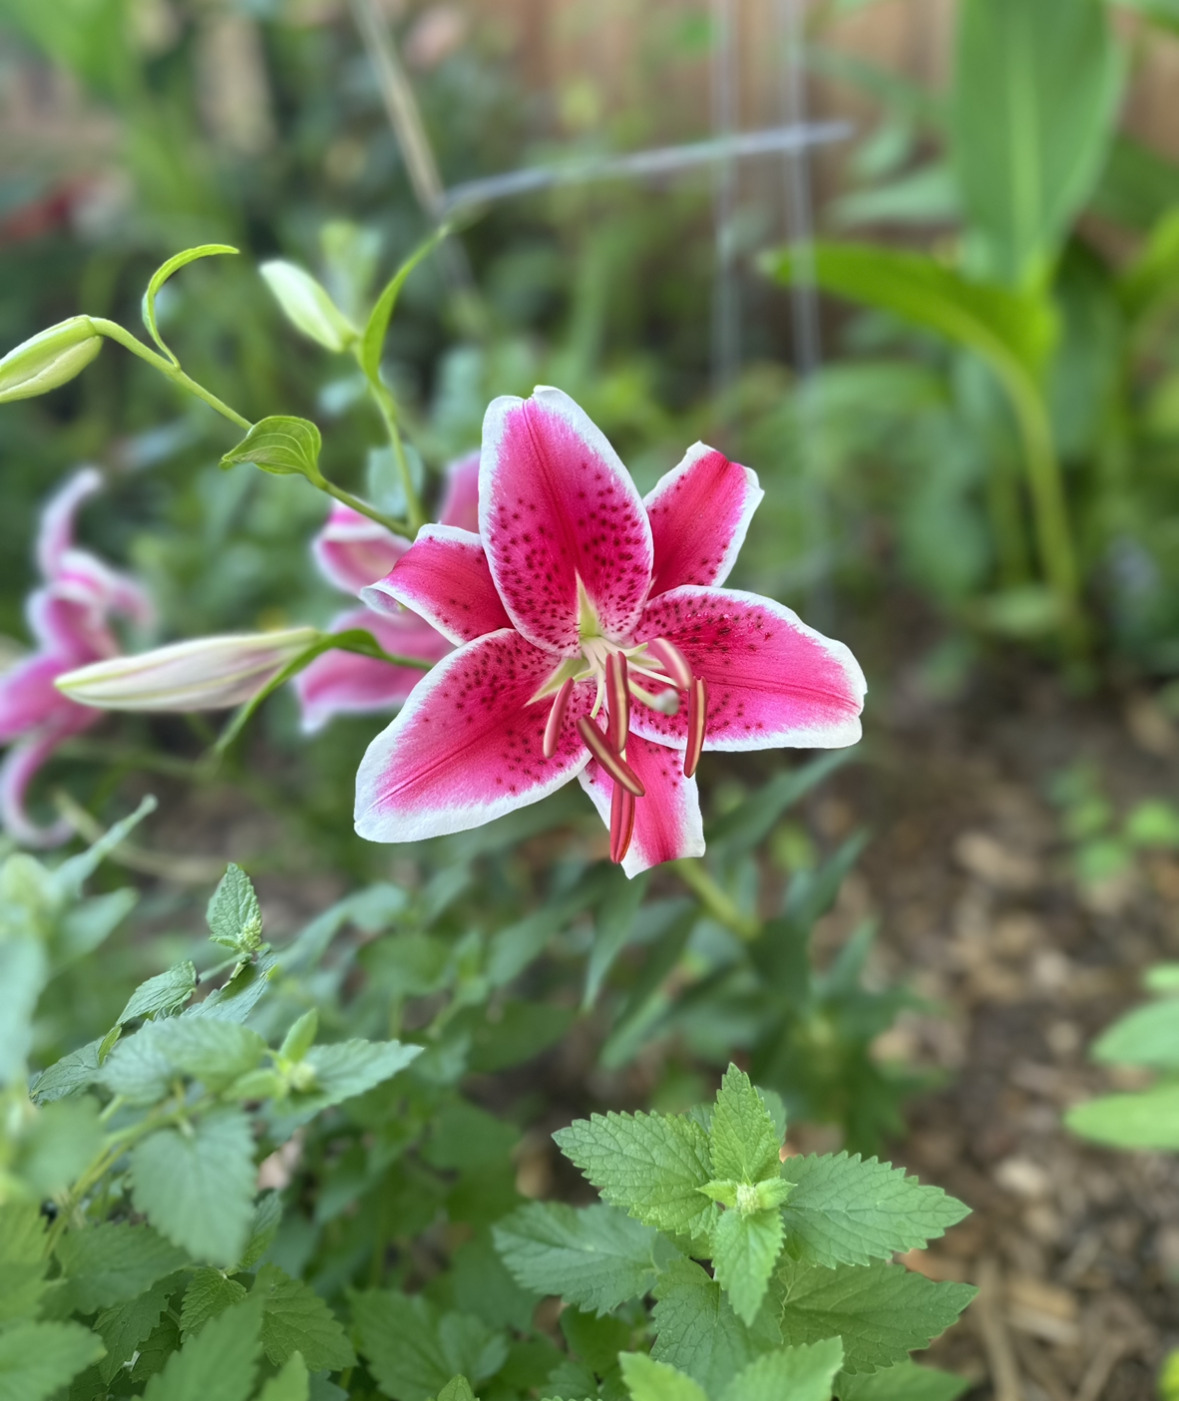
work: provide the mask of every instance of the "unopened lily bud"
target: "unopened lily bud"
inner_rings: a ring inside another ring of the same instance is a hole
[[[334,353],[342,351],[357,338],[356,330],[334,303],[325,288],[301,267],[283,260],[274,260],[263,264],[260,270],[270,289],[291,322],[306,335]]]
[[[57,688],[73,701],[91,707],[132,711],[183,712],[230,708],[250,700],[320,636],[315,628],[304,627],[274,632],[215,636],[168,645],[148,652],[101,661],[61,675],[55,681]]]
[[[87,316],[76,316],[40,332],[16,347],[0,360],[0,403],[44,394],[73,378],[98,355],[103,340]]]

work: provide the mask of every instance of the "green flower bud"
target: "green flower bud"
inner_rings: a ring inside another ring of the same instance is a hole
[[[46,329],[17,346],[0,360],[0,403],[43,394],[74,378],[98,355],[103,340],[87,316],[76,316]]]

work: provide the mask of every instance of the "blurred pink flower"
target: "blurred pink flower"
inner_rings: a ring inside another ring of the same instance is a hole
[[[374,713],[401,705],[425,673],[415,668],[396,666],[384,661],[344,651],[328,651],[299,673],[294,682],[301,708],[303,729],[313,733],[337,713]],[[322,575],[343,592],[354,595],[386,576],[411,543],[345,506],[335,504],[311,548]],[[336,616],[329,631],[368,630],[386,652],[436,663],[453,648],[449,640],[421,617],[403,608],[375,610],[358,606]],[[448,526],[477,529],[479,453],[472,453],[450,466],[441,511],[441,521]]]
[[[151,619],[151,604],[139,585],[73,544],[74,518],[81,503],[101,487],[101,477],[94,468],[84,468],[68,480],[45,507],[36,546],[36,561],[44,584],[27,601],[28,626],[38,645],[34,653],[0,675],[0,744],[12,745],[0,767],[0,821],[11,835],[26,845],[49,846],[68,839],[72,830],[64,821],[45,828],[32,822],[24,801],[33,778],[59,745],[101,719],[101,712],[68,699],[54,687],[56,677],[80,666],[117,655],[121,651],[110,622],[119,616],[144,625]]]

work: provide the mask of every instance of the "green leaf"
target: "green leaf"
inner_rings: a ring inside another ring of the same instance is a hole
[[[280,1057],[292,1061],[301,1061],[314,1042],[318,1031],[318,1010],[312,1007],[298,1018],[288,1030],[281,1044],[279,1052]]]
[[[161,1279],[173,1273],[188,1262],[188,1256],[147,1226],[108,1222],[69,1232],[57,1243],[56,1255],[69,1282],[69,1295],[73,1308],[85,1314],[133,1299]]]
[[[159,333],[155,313],[155,301],[161,287],[176,271],[194,261],[205,257],[224,254],[235,255],[239,250],[228,245],[214,244],[205,244],[182,251],[170,258],[158,268],[151,278],[143,298],[142,315],[145,326],[162,353],[175,365],[179,365],[178,359],[165,343]]]
[[[250,1235],[237,1267],[242,1270],[249,1270],[262,1259],[275,1239],[282,1217],[282,1204],[279,1192],[272,1190],[263,1193],[256,1202]]]
[[[1073,1107],[1065,1114],[1065,1123],[1071,1131],[1094,1141],[1128,1149],[1179,1150],[1179,1084],[1162,1084],[1141,1092],[1104,1096]]]
[[[643,1353],[622,1353],[619,1359],[623,1378],[632,1401],[708,1401],[706,1394],[696,1382],[667,1363],[658,1362]]]
[[[745,1214],[739,1210],[724,1210],[713,1233],[713,1256],[716,1279],[726,1291],[735,1313],[747,1324],[752,1324],[764,1299],[770,1276],[781,1250],[784,1234],[781,1211],[773,1210]]]
[[[26,1318],[36,1312],[39,1300],[45,1289],[45,1276],[48,1266],[46,1220],[35,1202],[8,1202],[0,1206],[0,1325],[14,1319]]]
[[[160,1371],[151,1377],[143,1394],[144,1401],[246,1401],[252,1391],[260,1350],[261,1311],[256,1301],[248,1299],[228,1309],[187,1340]]]
[[[263,927],[262,913],[253,885],[245,871],[235,863],[231,863],[210,899],[206,913],[206,920],[212,941],[243,954],[253,953],[260,946]]]
[[[954,1401],[973,1386],[970,1379],[907,1361],[871,1374],[841,1377],[838,1382],[838,1394],[842,1401]]]
[[[181,1310],[180,1323],[181,1333],[185,1337],[198,1332],[211,1320],[244,1298],[247,1293],[246,1286],[217,1269],[210,1267],[194,1271],[186,1288]]]
[[[101,1079],[110,1091],[135,1104],[153,1104],[166,1095],[174,1081],[183,1076],[197,1079],[214,1092],[222,1089],[259,1064],[267,1045],[257,1032],[236,1023],[209,1016],[189,1016],[150,1022],[115,1046],[102,1068]]]
[[[1179,1069],[1179,1019],[1174,1001],[1170,999],[1137,1008],[1120,1019],[1100,1036],[1091,1049],[1092,1058],[1100,1063],[1142,1066],[1165,1070]]]
[[[8,1169],[34,1198],[42,1200],[53,1196],[71,1185],[100,1153],[105,1141],[98,1103],[91,1097],[45,1105],[26,1119],[19,1134],[12,1138],[13,1155]]]
[[[24,1078],[26,1061],[32,1042],[32,1020],[41,991],[49,975],[49,964],[44,945],[33,937],[0,938],[0,1087]]]
[[[47,1069],[38,1076],[31,1091],[31,1098],[38,1104],[51,1103],[76,1093],[88,1087],[98,1078],[100,1039],[96,1039],[68,1054]]]
[[[310,1380],[306,1364],[299,1352],[294,1352],[276,1376],[266,1383],[258,1395],[257,1401],[309,1401],[310,1393]]]
[[[978,1291],[972,1286],[953,1283],[936,1283],[896,1265],[879,1263],[864,1267],[842,1266],[830,1269],[785,1261],[774,1279],[782,1301],[781,1336],[786,1344],[806,1344],[841,1336],[845,1351],[844,1369],[849,1373],[869,1372],[905,1360],[911,1351],[925,1346],[952,1324]]]
[[[1018,286],[1036,274],[1055,253],[1096,183],[1115,125],[1124,65],[1100,0],[963,0],[959,13],[951,111],[951,154],[969,219],[984,237],[989,261],[999,279]]]
[[[117,929],[138,901],[138,892],[131,886],[86,900],[66,911],[59,923],[59,959],[61,963],[76,959],[94,951]]]
[[[402,287],[412,272],[450,232],[449,226],[442,226],[419,244],[384,287],[371,312],[363,334],[360,353],[360,362],[366,376],[370,381],[379,382],[381,355],[390,320]]]
[[[731,1064],[723,1078],[710,1121],[709,1142],[713,1177],[751,1184],[780,1176],[779,1152],[782,1140],[764,1102],[747,1075]]]
[[[342,1326],[329,1307],[309,1285],[292,1278],[276,1266],[267,1264],[258,1273],[252,1291],[263,1298],[262,1341],[266,1356],[274,1365],[284,1365],[296,1353],[301,1354],[310,1372],[335,1371],[353,1365],[357,1358]]]
[[[600,1192],[604,1200],[657,1229],[693,1238],[706,1236],[715,1218],[716,1208],[698,1190],[711,1180],[708,1137],[703,1127],[689,1119],[647,1114],[611,1114],[578,1121],[552,1135],[563,1153]]]
[[[182,1282],[183,1276],[173,1275],[160,1280],[135,1298],[100,1312],[94,1322],[94,1329],[102,1338],[106,1348],[106,1355],[100,1363],[100,1375],[108,1383],[132,1357],[157,1326],[171,1296]]]
[[[45,1401],[79,1373],[103,1357],[102,1340],[89,1330],[75,1323],[43,1322],[17,1322],[0,1332],[0,1401]]]
[[[920,1247],[969,1215],[969,1209],[937,1187],[924,1186],[904,1172],[874,1158],[866,1160],[845,1154],[789,1158],[782,1166],[783,1176],[795,1185],[784,1206],[783,1216],[790,1243],[800,1242],[805,1248],[805,1258],[821,1265],[862,1264]]]
[[[658,1280],[654,1291],[657,1301],[651,1318],[657,1334],[651,1350],[652,1357],[676,1367],[699,1383],[709,1395],[719,1395],[734,1375],[754,1359],[763,1348],[754,1343],[746,1326],[738,1319],[718,1283],[693,1261],[676,1261]]]
[[[250,463],[272,475],[302,475],[319,487],[325,481],[318,465],[322,444],[322,436],[317,426],[309,420],[289,415],[276,415],[264,418],[252,426],[244,439],[221,458],[220,466],[225,470],[241,463]]]
[[[835,1376],[843,1362],[843,1350],[840,1338],[831,1338],[811,1345],[787,1348],[765,1354],[737,1375],[723,1393],[720,1401],[830,1401]]]
[[[422,1047],[394,1041],[373,1042],[360,1039],[311,1047],[299,1065],[313,1071],[314,1078],[310,1085],[271,1109],[271,1121],[275,1134],[281,1138],[325,1109],[366,1092],[401,1072],[422,1053]]]
[[[463,1376],[459,1375],[451,1379],[438,1393],[437,1401],[477,1401],[468,1380]]]
[[[52,884],[55,898],[60,902],[79,898],[84,884],[108,855],[117,848],[145,818],[156,810],[158,803],[154,796],[148,795],[140,803],[136,810],[113,825],[86,850],[62,862],[52,873]]]
[[[196,988],[196,970],[192,962],[186,960],[142,983],[132,994],[116,1022],[120,1026],[134,1019],[172,1014],[188,1002]]]
[[[494,1242],[510,1272],[520,1285],[539,1294],[558,1296],[582,1309],[606,1314],[625,1302],[650,1292],[658,1273],[675,1254],[657,1232],[608,1205],[598,1204],[578,1209],[559,1203],[533,1203],[520,1207],[493,1229]]]
[[[460,1372],[476,1386],[499,1370],[508,1354],[507,1341],[471,1315],[439,1312],[420,1296],[413,1297],[389,1291],[371,1291],[352,1295],[352,1312],[360,1347],[382,1392],[398,1401],[427,1401]]]
[[[235,1264],[246,1243],[252,1218],[255,1171],[249,1118],[239,1109],[220,1106],[182,1129],[169,1127],[154,1132],[134,1147],[129,1158],[133,1202],[158,1230],[197,1259],[225,1266]]]
[[[355,341],[357,333],[320,283],[302,268],[283,260],[273,260],[261,265],[260,272],[289,320],[307,336],[329,350],[338,353]]]
[[[722,843],[737,851],[749,851],[766,837],[784,813],[833,772],[853,760],[853,750],[834,750],[807,762],[796,769],[776,774],[735,808],[710,824],[709,839],[714,845]]]

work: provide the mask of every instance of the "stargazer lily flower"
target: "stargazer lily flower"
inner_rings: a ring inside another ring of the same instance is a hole
[[[363,591],[372,606],[405,606],[423,617],[458,646],[415,689],[396,720],[370,744],[357,776],[356,826],[360,835],[374,841],[408,841],[469,829],[539,800],[577,776],[610,828],[610,854],[630,876],[668,859],[702,854],[705,844],[694,772],[702,750],[842,747],[858,741],[865,680],[849,649],[804,625],[791,610],[765,597],[722,588],[762,494],[755,473],[698,443],[643,501],[610,444],[580,408],[558,389],[538,388],[530,399],[498,398],[485,416],[479,483],[479,534],[446,525],[426,526],[381,582]]]
[[[368,713],[384,711],[401,704],[424,674],[419,670],[336,649],[320,656],[296,677],[293,683],[300,702],[304,732],[317,731],[336,713]],[[386,576],[411,543],[347,507],[336,504],[312,546],[313,558],[324,577],[343,592],[359,596],[365,587]],[[331,621],[330,632],[367,629],[387,653],[435,662],[452,650],[451,642],[423,619],[404,609],[375,611],[363,607],[346,610]],[[463,458],[450,466],[440,519],[451,525],[477,529],[478,452]]]
[[[0,675],[0,744],[12,745],[0,767],[0,820],[11,835],[26,845],[47,846],[65,841],[73,834],[68,822],[39,827],[26,812],[26,796],[33,777],[64,741],[98,722],[102,713],[63,696],[53,684],[59,676],[87,663],[117,655],[120,648],[110,623],[119,617],[145,625],[152,615],[149,600],[138,584],[73,544],[74,518],[81,503],[101,488],[101,477],[94,468],[83,468],[68,480],[43,510],[35,557],[44,583],[27,600],[28,625],[38,645],[34,653]]]

